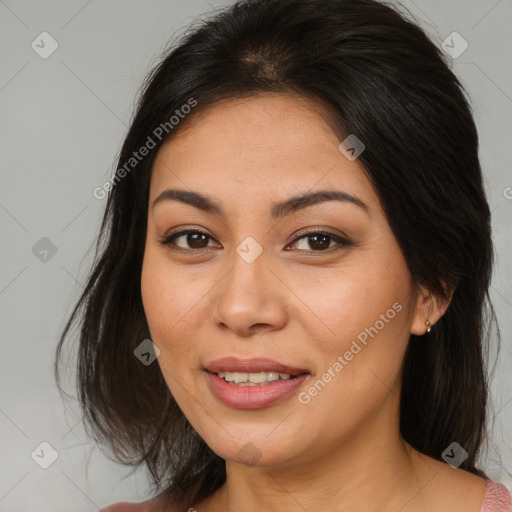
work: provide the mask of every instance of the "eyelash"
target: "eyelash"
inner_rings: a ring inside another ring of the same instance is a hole
[[[301,234],[293,240],[290,244],[294,244],[300,240],[317,235],[323,235],[333,240],[339,244],[333,247],[330,247],[324,250],[301,250],[299,251],[314,253],[330,253],[341,249],[342,247],[351,245],[351,243],[346,239],[329,232],[321,230],[312,230]],[[192,229],[194,230],[186,230],[178,232],[168,236],[158,242],[170,249],[176,251],[197,252],[209,249],[211,247],[205,247],[198,249],[190,249],[179,247],[173,244],[174,240],[182,236],[190,234],[196,234],[205,235],[208,239],[213,240],[213,237],[199,230]]]

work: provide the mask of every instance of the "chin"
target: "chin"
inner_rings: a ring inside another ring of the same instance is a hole
[[[298,443],[297,439],[302,439],[300,432],[290,432],[285,429],[278,435],[273,430],[277,426],[261,425],[247,426],[243,432],[240,426],[236,429],[226,426],[226,431],[220,427],[216,431],[200,433],[201,437],[208,441],[209,447],[219,456],[227,461],[248,466],[255,466],[259,467],[285,465],[301,454],[304,445]],[[238,431],[239,435],[233,434],[234,429]]]

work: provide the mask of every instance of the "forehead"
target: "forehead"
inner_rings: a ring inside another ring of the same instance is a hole
[[[223,100],[195,113],[186,123],[183,129],[161,147],[153,166],[151,184],[151,199],[155,198],[165,188],[186,188],[203,191],[221,198],[238,194],[238,200],[268,197],[278,199],[317,188],[335,188],[364,197],[367,204],[377,202],[377,198],[360,162],[348,160],[339,150],[340,137],[333,129],[333,125],[324,107],[320,104],[301,97],[282,94],[266,94],[253,97]]]

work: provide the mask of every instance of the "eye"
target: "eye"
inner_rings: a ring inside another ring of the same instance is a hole
[[[328,250],[333,248],[332,242],[335,242],[334,246],[336,250],[344,246],[350,245],[348,240],[332,233],[327,232],[320,230],[316,230],[312,231],[309,231],[297,237],[291,244],[297,244],[302,242],[303,247],[298,250],[313,252],[333,252]]]
[[[186,230],[170,235],[159,242],[162,244],[168,246],[174,246],[173,248],[186,250],[203,249],[208,248],[208,240],[212,240],[214,239],[202,231],[196,230]],[[185,246],[175,242],[181,239]]]

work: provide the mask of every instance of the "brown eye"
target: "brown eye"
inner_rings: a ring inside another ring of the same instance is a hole
[[[328,249],[330,246],[330,242],[334,240],[327,235],[310,235],[304,238],[308,240],[309,247],[314,250],[323,249]]]
[[[188,231],[182,231],[169,236],[160,242],[164,245],[171,245],[184,250],[204,249],[208,247],[208,242],[213,239],[207,234],[197,230],[190,230]],[[175,243],[179,240],[182,240],[178,243]]]
[[[303,248],[299,247],[297,250],[309,252],[325,252],[338,244],[335,250],[344,246],[350,245],[349,241],[331,233],[320,231],[310,231],[310,232],[303,234],[295,239],[291,244],[297,244],[302,242]]]

